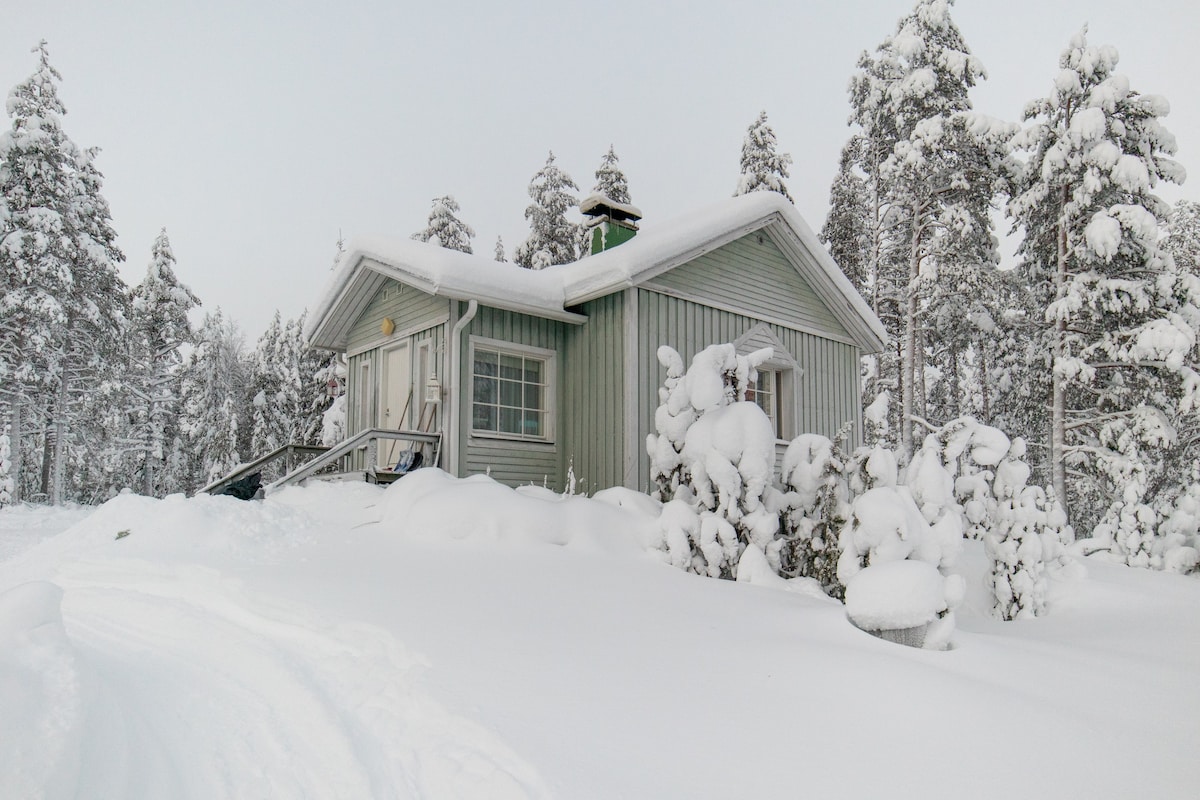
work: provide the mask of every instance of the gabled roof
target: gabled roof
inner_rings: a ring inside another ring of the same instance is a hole
[[[629,242],[571,264],[532,270],[407,239],[355,239],[344,255],[306,328],[311,345],[336,350],[346,349],[346,336],[357,314],[388,277],[428,293],[460,300],[476,299],[485,305],[578,324],[587,319],[569,308],[641,283],[754,231],[767,229],[788,259],[865,353],[883,350],[887,337],[884,327],[818,241],[792,204],[774,192],[757,192],[727,200],[703,210],[657,225],[647,225]]]

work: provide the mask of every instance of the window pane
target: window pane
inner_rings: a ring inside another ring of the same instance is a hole
[[[499,432],[518,434],[522,433],[521,424],[521,411],[518,409],[502,408],[499,411]]]
[[[538,410],[543,408],[542,399],[543,387],[535,385],[526,385],[524,393],[524,408]]]
[[[519,408],[521,406],[522,384],[512,381],[502,380],[500,383],[500,405]]]
[[[542,383],[542,370],[543,364],[540,360],[526,359],[524,363],[524,378],[526,382],[533,383]]]
[[[474,430],[489,431],[497,431],[497,412],[495,407],[476,404],[473,409],[473,421],[472,426]]]
[[[497,373],[498,353],[492,351],[480,350],[476,350],[474,358],[474,370],[476,375],[495,376]]]
[[[519,356],[515,356],[502,354],[499,361],[500,376],[506,379],[520,381],[522,374],[522,363],[523,359]]]
[[[497,403],[497,398],[498,392],[496,379],[490,378],[476,377],[474,381],[474,401],[493,404]]]
[[[525,435],[533,437],[538,437],[542,436],[542,423],[543,413],[535,411],[526,411],[524,416],[525,422],[524,431]]]

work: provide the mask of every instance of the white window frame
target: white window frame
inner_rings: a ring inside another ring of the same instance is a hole
[[[357,394],[355,411],[357,418],[356,433],[370,427],[367,421],[373,421],[375,387],[373,380],[373,373],[370,360],[365,358],[360,362],[357,378]]]
[[[762,366],[756,370],[756,381],[749,386],[746,395],[746,399],[761,407],[771,421],[777,439],[783,439],[783,417],[781,413],[782,388],[782,370]],[[764,397],[770,398],[771,402],[767,405],[763,401]]]
[[[735,342],[735,347],[739,355],[746,355],[762,347],[769,346],[774,349],[774,355],[757,368],[758,373],[772,373],[777,376],[776,389],[776,418],[772,420],[776,442],[788,442],[799,433],[799,382],[805,371],[765,323],[758,323]]]
[[[557,408],[556,351],[502,340],[471,336],[469,342],[468,364],[470,369],[469,392],[464,399],[466,403],[469,429],[471,437],[551,444],[555,442]],[[494,430],[479,430],[474,428],[475,386],[475,361],[476,349],[537,360],[543,362],[543,380],[545,407],[542,411],[544,421],[542,435],[536,436]]]

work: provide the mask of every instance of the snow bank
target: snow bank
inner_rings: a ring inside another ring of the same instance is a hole
[[[639,557],[658,539],[656,521],[646,516],[650,506],[631,509],[628,504],[612,502],[623,495],[610,492],[602,501],[580,496],[564,496],[538,488],[515,490],[481,474],[459,480],[438,469],[421,469],[392,484],[383,496],[377,524],[403,536],[449,538],[458,540],[499,542],[514,546],[550,545],[590,552]]]
[[[855,632],[840,605],[773,582],[757,548],[746,547],[737,584],[684,575],[640,554],[629,520],[650,521],[658,509],[622,492],[584,505],[508,490],[491,494],[486,481],[449,481],[417,473],[386,490],[364,484],[292,486],[263,501],[121,498],[55,535],[30,511],[27,523],[48,533],[0,566],[0,797],[240,798],[245,797],[447,798],[780,797],[794,795],[797,721],[824,733],[804,740],[805,791],[819,796],[884,797],[897,793],[896,779],[937,752],[939,766],[918,776],[923,797],[1009,798],[1016,784],[1027,798],[1190,798],[1195,794],[1194,747],[1200,661],[1200,584],[1194,579],[1089,560],[1089,577],[1059,599],[1047,619],[1004,623],[990,618],[989,560],[981,542],[968,542],[959,565],[971,593],[959,607],[955,651],[947,657],[896,647]],[[1003,750],[1009,780],[979,783]],[[621,543],[596,551],[587,542],[602,534]],[[424,482],[430,498],[394,499]],[[494,529],[493,513],[523,531]]]

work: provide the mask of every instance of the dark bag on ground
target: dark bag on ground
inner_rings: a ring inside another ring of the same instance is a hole
[[[253,499],[261,487],[262,481],[262,471],[251,474],[245,477],[231,483],[217,494],[222,495],[229,495],[242,500],[249,500]]]

